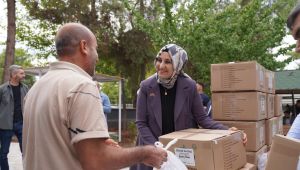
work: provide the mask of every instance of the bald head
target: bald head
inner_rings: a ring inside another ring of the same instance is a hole
[[[88,42],[91,42],[92,37],[94,36],[92,32],[85,26],[81,24],[77,23],[68,23],[64,25],[58,30],[58,31],[56,35],[55,40],[56,49],[58,57],[67,56],[72,56],[76,51],[78,47],[81,40],[84,40]]]

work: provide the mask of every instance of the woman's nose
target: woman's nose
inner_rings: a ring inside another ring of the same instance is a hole
[[[163,60],[160,64],[160,68],[164,68],[165,66],[165,62]]]

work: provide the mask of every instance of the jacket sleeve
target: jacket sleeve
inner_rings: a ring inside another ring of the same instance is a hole
[[[228,128],[228,127],[211,119],[206,113],[203,106],[201,96],[197,93],[196,86],[194,87],[193,88],[193,95],[192,110],[193,116],[197,124],[202,127],[208,129],[220,129],[227,130]]]
[[[147,107],[147,96],[146,87],[144,87],[141,83],[140,88],[138,91],[137,97],[136,112],[136,123],[140,139],[141,139],[143,144],[148,145],[153,145],[157,140],[150,129],[149,122],[147,114],[150,114],[148,113],[147,112],[148,108]]]

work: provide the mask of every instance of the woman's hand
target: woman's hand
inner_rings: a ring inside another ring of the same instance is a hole
[[[247,134],[243,132],[243,140],[242,138],[244,146],[246,145],[247,141]],[[235,127],[232,127],[227,130],[237,131],[239,130]]]

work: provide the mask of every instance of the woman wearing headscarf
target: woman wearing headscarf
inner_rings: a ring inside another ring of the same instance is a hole
[[[152,145],[157,141],[159,136],[176,131],[191,128],[196,128],[200,126],[207,129],[228,129],[228,127],[214,121],[208,117],[204,110],[201,98],[197,91],[196,82],[184,73],[183,69],[188,59],[186,51],[176,44],[168,44],[161,49],[154,60],[154,64],[156,69],[156,73],[145,80],[141,82],[139,91],[138,92],[136,114],[136,123],[138,131],[137,145]],[[152,167],[148,167],[142,164],[130,168],[142,170],[152,169]]]

